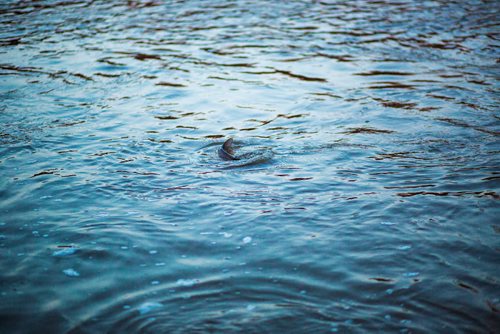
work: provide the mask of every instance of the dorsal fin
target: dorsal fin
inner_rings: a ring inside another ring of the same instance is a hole
[[[233,154],[234,152],[232,147],[233,141],[233,139],[232,138],[228,138],[230,139],[226,140],[222,146],[223,150],[230,154]]]

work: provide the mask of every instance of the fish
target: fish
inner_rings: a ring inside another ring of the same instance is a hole
[[[233,146],[232,148],[233,142],[233,140],[234,139],[230,138],[224,142],[222,146],[218,151],[218,154],[221,159],[226,160],[240,160],[240,158],[235,156],[234,153]]]
[[[235,152],[233,145],[233,139],[229,137],[218,150],[218,154],[221,159],[227,161],[231,161],[235,162],[225,166],[222,168],[236,168],[240,167],[253,165],[269,161],[272,157],[273,153],[270,149],[258,149],[252,148],[245,150],[242,152]],[[235,147],[239,148],[240,144]]]

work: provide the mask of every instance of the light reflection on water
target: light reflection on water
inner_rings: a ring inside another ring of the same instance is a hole
[[[496,1],[445,2],[441,1],[304,1],[282,2],[252,1],[11,1],[0,4],[0,166],[1,328],[8,332],[94,333],[99,332],[245,332],[492,332],[499,326],[498,169],[498,16]],[[229,137],[234,137],[242,152],[258,152],[260,159],[246,163],[219,160],[216,149]]]

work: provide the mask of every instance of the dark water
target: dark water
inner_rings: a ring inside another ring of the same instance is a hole
[[[40,1],[2,1],[0,12],[0,333],[367,333],[495,333],[500,328],[499,85],[500,7],[497,1],[135,1],[44,0]],[[222,161],[216,151],[228,137],[234,137],[243,160]]]

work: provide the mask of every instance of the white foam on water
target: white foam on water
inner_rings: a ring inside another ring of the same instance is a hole
[[[138,307],[137,310],[141,315],[148,313],[153,310],[163,307],[163,304],[156,302],[145,302]]]
[[[192,286],[198,283],[199,281],[196,279],[181,279],[177,280],[177,285],[188,287]]]
[[[63,272],[66,276],[73,277],[79,277],[80,275],[80,273],[75,270],[71,268],[63,270]]]
[[[52,255],[56,257],[59,257],[71,255],[77,252],[77,248],[69,247],[67,248],[65,248],[54,251]]]

